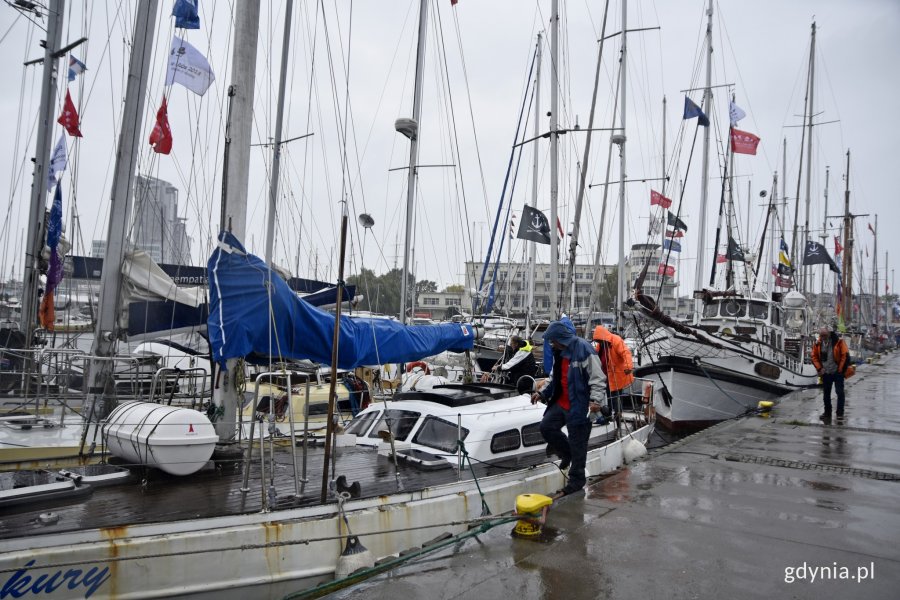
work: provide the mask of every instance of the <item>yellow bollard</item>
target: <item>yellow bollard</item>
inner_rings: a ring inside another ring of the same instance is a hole
[[[513,531],[514,536],[526,538],[532,538],[541,534],[541,526],[545,523],[549,507],[553,504],[553,499],[545,495],[537,494],[522,494],[516,497],[515,513],[519,518]]]

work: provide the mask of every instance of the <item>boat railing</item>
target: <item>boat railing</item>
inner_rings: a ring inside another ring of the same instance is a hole
[[[155,372],[151,380],[148,400],[151,402],[170,405],[187,406],[196,410],[202,407],[205,400],[211,399],[211,391],[208,387],[209,377],[208,371],[201,367],[185,369],[174,367],[162,367]]]

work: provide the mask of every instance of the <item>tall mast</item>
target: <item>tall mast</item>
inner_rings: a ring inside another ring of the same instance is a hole
[[[37,295],[39,274],[38,261],[44,245],[45,215],[47,192],[47,165],[50,158],[51,137],[57,87],[57,62],[59,58],[56,54],[61,43],[62,22],[65,5],[64,0],[51,0],[47,14],[47,35],[43,63],[43,76],[34,161],[34,166],[26,247],[23,282],[23,295],[21,307],[21,329],[27,338],[25,348],[30,348],[36,323]]]
[[[559,11],[558,0],[553,0],[551,4],[551,76],[550,80],[551,92],[550,137],[550,200],[551,204],[550,211],[550,297],[551,317],[555,319],[560,316],[558,284],[559,241],[557,228],[558,216],[558,190],[559,186],[558,147],[559,61],[558,49],[559,45]]]
[[[91,355],[97,357],[109,357],[114,354],[117,341],[120,336],[118,303],[121,286],[121,267],[125,253],[127,224],[130,216],[131,201],[138,149],[141,143],[145,100],[158,4],[158,0],[142,0],[137,10],[123,112],[110,200],[111,208],[107,239],[106,255],[102,266],[98,317]],[[113,408],[114,396],[113,367],[111,361],[91,360],[87,390],[94,410],[100,411],[98,417],[105,417]],[[96,406],[97,395],[103,396],[103,407]]]
[[[619,240],[619,255],[617,275],[616,318],[617,329],[621,331],[624,323],[624,319],[622,313],[626,296],[625,269],[625,192],[626,170],[626,120],[627,106],[626,101],[627,43],[627,0],[622,2],[622,38],[620,74],[620,89],[621,99],[620,122],[621,134],[619,146],[620,158],[619,216],[618,236]]]
[[[852,299],[853,255],[854,236],[852,231],[853,223],[850,211],[850,153],[848,149],[845,177],[845,199],[844,222],[843,226],[844,234],[843,262],[842,277],[843,281],[841,305],[845,324],[849,324],[852,316]]]
[[[705,245],[708,202],[709,154],[711,126],[707,126],[704,131],[700,213],[698,235],[698,250],[696,259],[695,290],[701,289],[705,267]],[[711,103],[712,99],[711,87],[712,69],[712,52],[713,0],[709,0],[707,13],[708,19],[706,34],[707,57],[706,70],[706,79],[704,92],[703,107],[707,115],[712,115]],[[694,320],[699,321],[701,306],[701,300],[694,300]]]
[[[286,0],[285,15],[278,98],[275,129],[273,143],[272,167],[270,185],[269,203],[265,257],[266,263],[272,266],[274,258],[273,254],[274,242],[274,225],[276,217],[278,191],[279,187],[280,166],[283,120],[286,87],[287,65],[289,56],[290,36],[292,21],[292,12],[293,0]]]
[[[420,0],[420,7],[413,106],[413,129],[408,136],[410,140],[410,150],[408,171],[406,216],[404,245],[403,268],[401,275],[401,296],[400,319],[403,324],[407,322],[406,310],[409,292],[408,287],[408,279],[410,255],[410,250],[413,226],[418,154],[418,138],[421,109],[428,11],[428,0]]]
[[[254,96],[260,9],[260,0],[248,0],[235,7],[235,34],[232,58],[232,77],[228,92],[229,98],[228,120],[226,130],[225,166],[223,176],[223,189],[221,230],[229,230],[239,240],[245,239],[251,134]],[[241,400],[238,396],[238,382],[239,360],[230,358],[226,363],[226,377],[222,385],[213,386],[214,401],[223,411],[222,416],[215,424],[217,434],[222,441],[233,440],[236,431],[237,409]]]
[[[814,105],[814,79],[815,57],[816,25],[813,21],[811,32],[811,44],[809,64],[809,90],[807,136],[807,161],[805,207],[804,242],[803,248],[805,254],[805,248],[809,239],[809,221],[811,198],[812,149],[812,145]],[[807,272],[809,270],[804,268],[802,278],[803,285],[801,291],[805,293],[809,291],[809,284],[811,280]]]
[[[823,247],[827,247],[827,243],[829,235],[827,226],[828,204],[828,193],[830,173],[830,167],[826,166],[826,172],[824,198],[823,227],[821,235]],[[826,277],[825,270],[822,270],[822,275],[820,293],[820,297],[824,296],[826,284]],[[817,306],[819,306],[819,302],[817,299]]]
[[[878,264],[878,215],[875,214],[874,242],[873,255],[873,302],[874,310],[873,319],[877,329],[879,318],[878,283],[879,279]]]
[[[536,69],[534,99],[534,135],[535,139],[533,160],[532,205],[535,209],[538,205],[539,190],[538,192],[539,158],[538,143],[537,139],[540,134],[540,90],[542,54],[542,33],[537,33]],[[526,306],[526,338],[530,337],[531,332],[530,328],[533,315],[536,250],[536,242],[529,240],[528,245],[529,259]]]

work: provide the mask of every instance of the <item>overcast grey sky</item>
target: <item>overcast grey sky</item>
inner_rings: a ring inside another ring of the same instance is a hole
[[[841,210],[846,150],[851,149],[851,210],[879,215],[879,254],[900,262],[900,240],[892,231],[900,219],[897,192],[900,70],[900,4],[894,0],[716,1],[715,5],[713,85],[732,84],[739,105],[749,114],[739,127],[762,137],[758,156],[736,159],[737,210],[742,239],[747,237],[747,188],[750,184],[750,239],[758,240],[763,214],[758,191],[770,188],[774,170],[782,172],[782,139],[787,139],[787,196],[796,198],[800,151],[801,121],[812,20],[818,26],[815,98],[816,121],[839,121],[816,128],[813,140],[811,224],[822,229],[826,166],[830,166],[829,214]],[[411,113],[418,1],[350,0],[322,5],[296,1],[284,137],[314,134],[285,148],[275,258],[301,276],[334,279],[340,197],[351,198],[351,213],[369,212],[377,223],[367,236],[354,227],[352,264],[384,272],[400,260],[406,183],[404,167],[408,159],[408,141],[393,130],[394,119]],[[459,166],[421,168],[417,209],[415,256],[417,275],[445,285],[462,281],[463,261],[483,258],[500,196],[537,33],[548,29],[550,0],[498,0],[490,2],[437,0],[431,4],[419,164]],[[628,1],[628,28],[660,28],[628,35],[627,88],[627,178],[658,178],[662,170],[662,97],[668,99],[667,130],[668,176],[684,179],[694,121],[682,132],[682,90],[702,83],[701,50],[706,4],[703,0]],[[79,251],[106,235],[109,192],[135,2],[68,2],[63,41],[87,36],[90,43],[73,53],[89,68],[69,89],[81,110],[83,139],[69,145],[70,167],[63,180],[66,212],[75,204],[80,218]],[[217,80],[202,99],[177,85],[169,94],[169,113],[175,139],[173,154],[159,157],[143,145],[138,171],[170,181],[180,190],[181,213],[187,218],[196,262],[205,262],[218,225],[225,106],[233,32],[232,3],[201,0],[201,29],[184,36],[210,58]],[[41,55],[42,32],[13,8],[0,6],[0,48],[7,60],[2,61],[0,186],[9,191],[9,211],[0,242],[6,256],[5,273],[21,270],[24,218],[30,187],[40,71],[21,63]],[[563,4],[560,123],[564,127],[587,124],[604,2],[582,0]],[[273,130],[284,1],[263,3],[254,118],[254,138],[266,142]],[[174,32],[170,0],[161,1],[143,134],[145,141],[164,90],[165,58]],[[264,251],[268,151],[260,146],[253,151],[247,245],[258,254]],[[693,286],[700,170],[699,144],[685,184],[683,212],[690,227],[678,275],[684,294]],[[525,150],[515,184],[514,211],[531,200],[532,151],[539,154],[539,208],[549,211],[549,147],[543,140]],[[563,136],[559,209],[564,229],[570,229],[584,133]],[[651,183],[627,184],[626,244],[645,242]],[[620,41],[614,37],[604,50],[595,127],[609,127]],[[591,262],[598,240],[602,185],[588,191],[578,262]],[[609,217],[600,238],[605,262],[617,261],[617,186],[609,190]],[[603,182],[609,144],[607,132],[595,136],[587,177],[589,183]],[[716,148],[724,148],[727,125],[726,87],[719,89],[712,108]],[[711,157],[708,266],[720,187],[718,152]],[[549,111],[549,60],[545,37],[541,112]],[[866,218],[856,221],[859,246],[873,254]],[[621,30],[621,0],[611,4],[607,34]],[[342,178],[342,126],[347,123],[347,176]],[[513,257],[522,257],[523,245],[513,243]],[[61,106],[65,87],[59,86],[57,106]],[[619,178],[617,155],[612,173]],[[666,195],[678,196],[673,183]]]

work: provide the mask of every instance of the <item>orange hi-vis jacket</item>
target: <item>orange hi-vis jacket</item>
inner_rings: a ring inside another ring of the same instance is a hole
[[[602,326],[598,326],[594,329],[592,337],[595,342],[607,342],[606,364],[608,385],[610,392],[617,392],[630,386],[634,380],[634,375],[630,372],[633,368],[633,360],[630,351],[622,338]]]
[[[846,370],[849,364],[849,352],[846,343],[842,338],[838,337],[836,333],[831,332],[831,339],[834,356],[834,360],[838,367],[838,373],[843,374]],[[817,339],[813,346],[811,360],[817,370],[821,370],[823,366],[821,358],[821,340]]]

